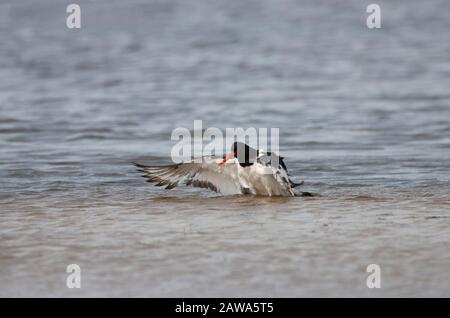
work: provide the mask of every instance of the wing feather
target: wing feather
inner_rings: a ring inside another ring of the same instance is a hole
[[[225,194],[239,194],[241,189],[236,178],[237,172],[235,174],[231,165],[218,165],[216,161],[211,159],[203,162],[191,162],[162,166],[150,166],[134,163],[138,171],[143,172],[143,177],[147,178],[147,182],[155,183],[155,186],[163,186],[167,189],[172,189],[183,183],[189,186],[203,188],[207,188],[213,191]]]

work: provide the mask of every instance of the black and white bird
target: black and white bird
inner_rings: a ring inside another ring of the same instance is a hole
[[[200,160],[164,166],[148,166],[134,163],[138,170],[144,173],[143,177],[147,178],[149,182],[156,183],[156,186],[164,186],[168,190],[183,184],[194,187],[207,188],[224,195],[249,194],[260,196],[295,196],[293,189],[303,183],[294,183],[290,178],[283,158],[272,152],[267,152],[261,149],[257,150],[241,142],[234,142],[231,151],[221,158],[205,157]]]

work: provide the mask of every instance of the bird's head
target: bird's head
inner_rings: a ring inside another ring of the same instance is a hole
[[[225,155],[221,163],[219,164],[223,164],[227,161],[232,158],[237,158],[239,164],[243,167],[252,165],[255,162],[258,155],[258,150],[255,149],[242,142],[234,142],[231,148],[231,151]]]

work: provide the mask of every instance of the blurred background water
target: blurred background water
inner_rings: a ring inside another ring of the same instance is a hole
[[[0,1],[0,296],[438,296],[450,296],[450,88],[450,1],[377,1],[381,8],[382,28],[371,30],[366,27],[368,1],[228,1],[210,0],[118,1],[76,1],[81,7],[81,30],[71,30],[66,27],[68,1]],[[129,163],[133,161],[164,163],[170,158],[172,130],[177,127],[192,128],[195,119],[202,119],[205,127],[280,127],[280,150],[293,176],[305,181],[304,190],[321,194],[313,198],[290,198],[220,197],[213,193],[184,188],[168,191],[148,185]],[[366,265],[374,263],[382,266],[382,289],[375,290],[366,288]],[[65,286],[67,264],[78,263],[82,272],[82,289],[72,290]]]

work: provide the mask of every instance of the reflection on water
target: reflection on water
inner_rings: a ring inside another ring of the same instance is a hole
[[[344,7],[324,2],[220,1],[81,1],[83,23],[81,31],[67,30],[61,12],[66,13],[60,1],[48,0],[38,4],[28,1],[0,4],[0,112],[0,296],[449,296],[450,262],[449,224],[450,196],[450,78],[448,1],[379,2],[382,9],[382,30],[368,30],[365,26],[365,9],[359,1],[349,1]],[[202,119],[205,127],[280,127],[280,147],[292,175],[306,182],[299,190],[317,193],[318,197],[270,198],[242,196],[221,197],[213,193],[184,187],[168,191],[147,184],[130,162],[166,163],[173,143],[169,137],[175,127],[192,128],[194,119]],[[66,266],[72,263],[81,265],[83,287],[78,291],[65,288]],[[369,291],[365,284],[367,264],[380,264],[382,272],[382,289]]]

